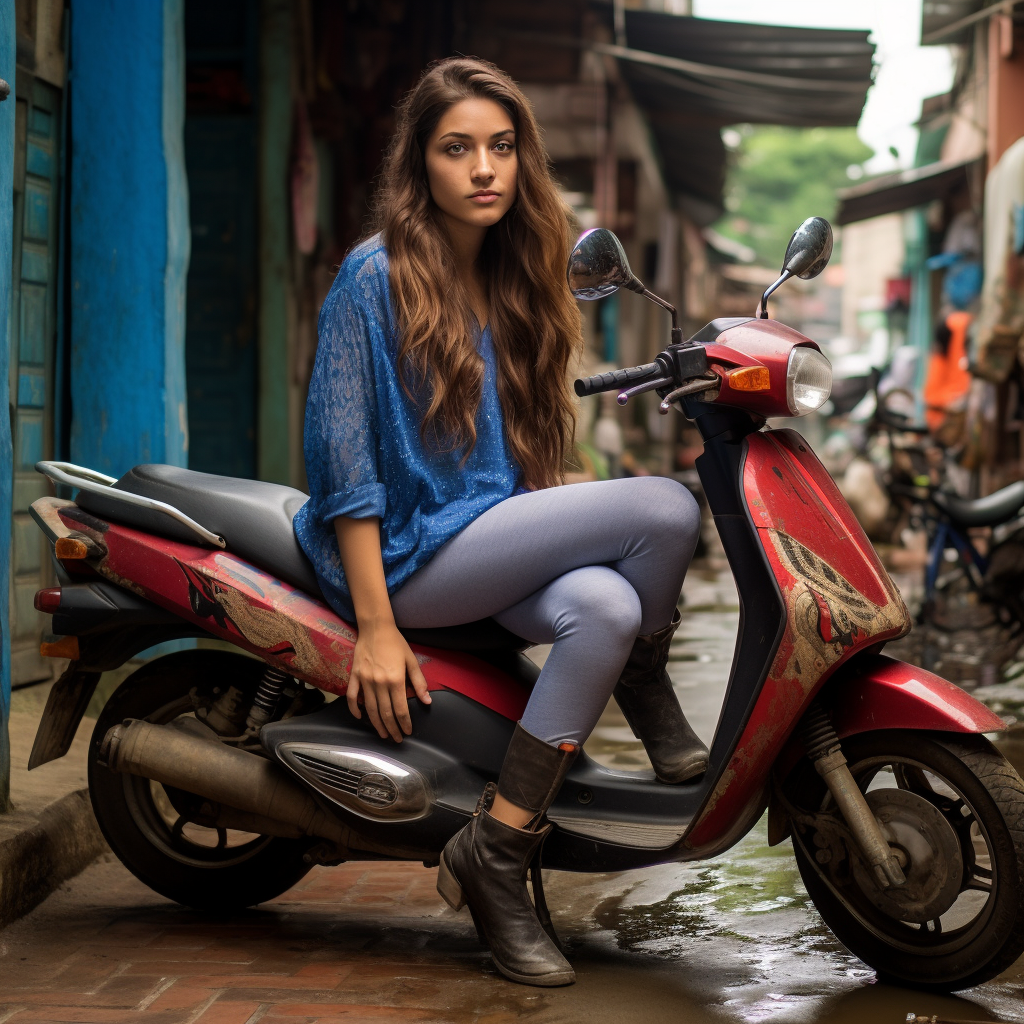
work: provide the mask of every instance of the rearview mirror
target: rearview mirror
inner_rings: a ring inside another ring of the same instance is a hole
[[[784,283],[794,276],[806,280],[817,277],[828,263],[833,247],[832,229],[828,221],[820,217],[809,217],[793,233],[787,247],[780,276],[763,292],[755,317],[768,318],[767,299]]]
[[[828,263],[833,249],[833,236],[831,227],[828,221],[820,217],[812,217],[805,220],[792,235],[786,250],[782,270],[792,276],[807,280],[818,276]]]
[[[626,255],[616,235],[606,228],[594,228],[581,235],[571,253],[567,268],[567,279],[571,292],[577,299],[594,300],[611,295],[621,287],[642,292],[644,288],[631,272]]]
[[[572,251],[567,264],[567,279],[570,290],[575,298],[583,300],[595,300],[607,297],[623,287],[644,296],[668,311],[672,317],[672,336],[674,345],[683,342],[678,323],[677,310],[671,303],[649,291],[630,269],[626,255],[616,235],[606,228],[595,228],[582,233]]]

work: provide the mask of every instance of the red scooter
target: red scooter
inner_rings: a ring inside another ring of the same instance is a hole
[[[911,624],[903,602],[839,491],[799,433],[765,427],[766,418],[814,412],[828,399],[832,370],[815,343],[766,315],[766,297],[788,277],[816,274],[831,253],[831,229],[812,217],[793,236],[780,279],[768,290],[755,317],[714,321],[684,342],[674,308],[651,294],[630,273],[617,238],[602,229],[583,235],[570,257],[569,284],[580,298],[597,298],[622,286],[643,293],[673,312],[672,342],[652,363],[575,382],[578,395],[618,389],[620,401],[656,389],[663,410],[679,405],[705,438],[697,468],[741,594],[740,628],[721,718],[705,775],[677,786],[656,782],[652,772],[607,770],[582,753],[548,814],[555,826],[543,850],[545,867],[573,871],[618,871],[719,855],[743,837],[767,810],[771,844],[791,837],[800,872],[815,906],[843,944],[887,978],[937,990],[964,988],[995,976],[1024,951],[1024,784],[983,735],[1004,722],[950,682],[880,653]],[[79,490],[76,502],[54,498],[36,500],[31,511],[53,546],[60,587],[39,591],[35,606],[52,615],[54,635],[42,652],[72,660],[52,692],[32,751],[30,768],[64,755],[102,672],[117,668],[140,651],[171,640],[198,638],[205,642],[146,662],[109,699],[100,715],[89,751],[89,789],[100,826],[118,858],[145,883],[171,899],[201,909],[249,906],[283,893],[314,865],[354,859],[401,859],[436,865],[444,844],[471,816],[485,783],[495,777],[538,670],[521,652],[529,645],[490,620],[438,630],[406,630],[432,693],[430,706],[412,702],[413,735],[400,745],[381,739],[343,701],[356,633],[321,598],[315,576],[294,538],[291,519],[306,495],[274,484],[202,474],[166,465],[138,465],[119,480],[64,463],[40,463],[46,476]],[[532,872],[538,913],[547,916],[539,871]]]

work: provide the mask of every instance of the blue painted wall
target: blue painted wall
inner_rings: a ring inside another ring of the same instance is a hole
[[[184,102],[183,0],[71,0],[71,184],[70,213],[72,461],[118,476],[141,461],[187,464],[187,422],[184,349],[185,283],[189,251],[188,207],[183,144]]]
[[[9,576],[10,565],[13,464],[10,422],[7,412],[9,405],[9,368],[13,206],[13,173],[15,106],[15,19],[14,0],[0,0],[0,75],[12,88],[6,101],[0,103],[0,413],[0,550],[0,813],[9,809],[10,756],[8,728],[10,697]]]

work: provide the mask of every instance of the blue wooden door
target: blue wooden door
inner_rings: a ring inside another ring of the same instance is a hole
[[[57,236],[59,224],[60,91],[18,70],[14,183],[14,239],[12,276],[13,292],[10,343],[10,386],[14,460],[11,580],[11,661],[13,686],[50,677],[54,663],[38,654],[43,618],[33,607],[34,592],[51,583],[51,570],[43,536],[28,514],[29,504],[50,491],[47,481],[33,470],[36,462],[53,455],[54,359],[56,328]]]

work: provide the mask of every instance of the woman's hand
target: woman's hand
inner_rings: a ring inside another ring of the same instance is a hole
[[[347,692],[348,708],[357,719],[363,717],[357,701],[361,693],[369,720],[380,736],[401,742],[403,733],[411,736],[412,728],[406,692],[406,678],[410,681],[417,697],[425,704],[431,703],[426,682],[414,654],[395,624],[384,574],[380,543],[379,519],[372,517],[357,519],[338,517],[334,521],[342,562],[352,597],[358,628]]]
[[[415,657],[408,644],[393,622],[376,622],[360,623],[346,695],[349,709],[356,718],[363,717],[357,699],[361,693],[367,715],[381,738],[389,737],[401,743],[403,733],[411,736],[412,728],[406,690],[407,676],[417,697],[425,704],[431,703],[426,681]]]

